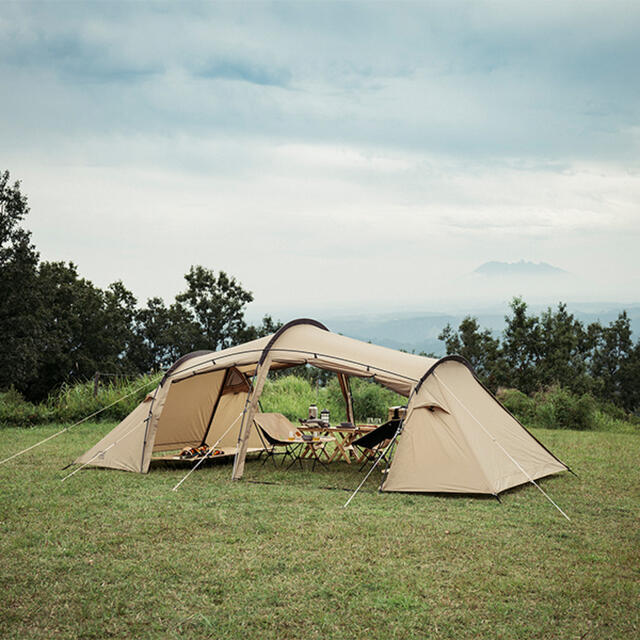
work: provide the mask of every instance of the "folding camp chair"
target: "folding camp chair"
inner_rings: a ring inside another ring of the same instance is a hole
[[[279,413],[257,413],[254,418],[254,425],[256,426],[257,432],[264,446],[266,456],[262,464],[264,465],[270,457],[277,468],[276,459],[276,455],[282,455],[282,467],[288,455],[292,457],[291,467],[297,460],[302,468],[302,463],[296,455],[297,451],[304,445],[299,438],[291,439],[291,433],[295,433],[295,427],[285,416]],[[277,452],[275,448],[283,448],[283,451]]]
[[[361,471],[370,462],[375,461],[379,454],[385,462],[389,463],[389,456],[392,451],[385,451],[385,442],[394,437],[401,422],[401,419],[392,419],[370,432],[353,441],[351,446],[361,448],[365,459],[359,471]]]

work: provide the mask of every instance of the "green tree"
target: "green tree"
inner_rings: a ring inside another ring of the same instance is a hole
[[[218,350],[231,346],[240,340],[247,330],[244,314],[244,307],[254,299],[251,292],[244,290],[236,278],[221,271],[217,275],[210,269],[198,265],[192,267],[185,277],[187,289],[176,296],[176,309],[191,320],[192,334],[189,339],[191,350],[203,349]]]
[[[590,343],[588,333],[581,322],[568,312],[565,303],[559,303],[555,312],[549,307],[539,318],[537,327],[538,335],[535,376],[538,386],[547,387],[558,384],[568,388],[577,393],[583,393],[589,390],[591,385],[587,375],[587,361]]]
[[[167,367],[184,354],[200,349],[217,350],[275,332],[281,325],[267,315],[258,326],[249,326],[244,319],[244,308],[254,298],[235,278],[221,271],[217,274],[203,266],[193,266],[185,276],[187,287],[168,308],[160,298],[151,298],[143,309],[139,309],[135,298],[122,282],[115,282],[104,291],[81,277],[73,263],[57,262],[41,262],[29,234],[21,225],[29,211],[26,197],[21,194],[19,182],[10,183],[9,172],[0,173],[0,366],[0,389],[13,385],[31,400],[40,400],[63,382],[91,377],[97,370],[106,373],[139,373]]]
[[[498,339],[494,338],[490,330],[486,329],[481,332],[477,319],[467,315],[461,322],[458,329],[453,329],[450,324],[446,325],[438,337],[438,339],[445,342],[447,354],[455,354],[463,356],[473,367],[480,379],[491,389],[495,391],[500,380],[501,363],[500,344]]]
[[[541,331],[537,316],[531,316],[527,314],[527,305],[521,298],[515,297],[510,304],[511,314],[504,317],[506,325],[503,333],[502,348],[505,366],[502,384],[516,388],[526,393],[531,393],[539,387],[539,381],[537,367],[540,358],[541,348]]]
[[[610,400],[629,411],[637,411],[640,407],[640,339],[636,345],[633,344],[630,320],[627,314],[624,310],[608,327],[603,327],[597,323],[590,325],[589,330],[593,343],[593,348],[590,361],[590,372],[595,381],[595,393],[605,399]]]
[[[175,302],[167,307],[161,298],[148,299],[146,307],[137,311],[134,317],[134,331],[136,338],[132,346],[131,359],[140,371],[166,368],[186,353],[199,350],[217,350],[274,333],[280,328],[281,324],[268,315],[264,316],[259,326],[248,325],[244,318],[244,306],[253,299],[252,294],[244,289],[236,279],[222,271],[217,274],[203,266],[193,266],[186,275],[187,289],[176,296]]]
[[[276,333],[282,326],[282,322],[274,320],[271,315],[264,315],[262,319],[261,324],[257,326],[251,325],[246,326],[246,328],[237,335],[238,342],[245,342]]]
[[[41,303],[40,322],[43,330],[38,346],[37,376],[23,390],[30,399],[40,400],[63,382],[91,377],[96,371],[111,373],[135,373],[136,369],[130,363],[128,355],[133,338],[131,322],[136,300],[121,282],[114,283],[105,291],[96,287],[89,281],[80,277],[74,264],[61,262],[42,262],[39,267],[37,281],[38,296]]]
[[[153,297],[147,301],[147,306],[136,311],[134,321],[134,330],[136,337],[130,356],[132,361],[139,370],[146,372],[167,368],[180,357],[201,347],[193,346],[199,341],[199,328],[193,320],[191,315],[180,305],[174,303],[168,308],[160,297]]]
[[[22,195],[19,182],[10,183],[10,176],[8,170],[0,173],[0,388],[7,388],[12,385],[21,390],[35,379],[38,359],[38,343],[43,331],[40,320],[41,303],[39,299],[36,284],[39,255],[31,241],[31,234],[19,226],[29,211],[26,196]]]
[[[105,352],[109,354],[114,364],[115,372],[132,373],[137,373],[141,372],[131,357],[137,342],[137,337],[134,330],[137,307],[137,300],[131,291],[126,288],[122,281],[116,281],[108,286],[107,290],[103,292],[103,308],[105,328]]]

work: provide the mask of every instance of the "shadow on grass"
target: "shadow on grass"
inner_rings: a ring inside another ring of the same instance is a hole
[[[316,465],[314,469],[310,460],[303,462],[303,469],[296,465],[288,467],[281,465],[275,467],[268,460],[265,465],[257,456],[247,462],[243,482],[254,484],[337,491],[348,493],[355,491],[368,469],[360,470],[358,465],[349,465],[344,462],[333,463],[328,467]],[[500,502],[502,496],[518,494],[532,484],[527,482],[502,492],[498,497],[494,494],[438,492],[392,492],[407,495],[427,495],[454,501],[472,499]],[[212,479],[213,483],[227,480],[222,474],[228,469],[229,480],[234,458],[212,458],[204,461],[199,465],[197,473],[206,473],[209,469],[218,471]],[[196,463],[189,459],[172,461],[168,460],[152,460],[152,468],[154,472],[189,472]],[[359,492],[371,494],[380,492],[382,474],[374,472]],[[536,481],[539,485],[546,484],[553,479],[553,475]]]

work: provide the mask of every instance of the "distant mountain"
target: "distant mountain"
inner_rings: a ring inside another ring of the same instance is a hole
[[[544,262],[537,263],[522,260],[512,263],[506,262],[492,261],[484,263],[474,270],[475,273],[490,277],[503,276],[550,276],[568,274],[567,271]]]

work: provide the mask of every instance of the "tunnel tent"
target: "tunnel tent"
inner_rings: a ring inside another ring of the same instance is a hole
[[[430,358],[402,352],[332,333],[318,321],[300,318],[283,326],[274,334],[217,352],[196,352],[182,357],[168,370],[158,387],[106,437],[74,462],[147,473],[153,454],[206,444],[234,456],[233,479],[242,478],[246,454],[264,447],[253,424],[268,371],[306,364],[337,373],[350,420],[353,416],[349,377],[368,378],[408,398],[407,410],[394,456],[381,487],[383,491],[420,492],[446,492],[495,495],[507,489],[568,468],[519,423],[478,380],[469,364],[461,357]]]

